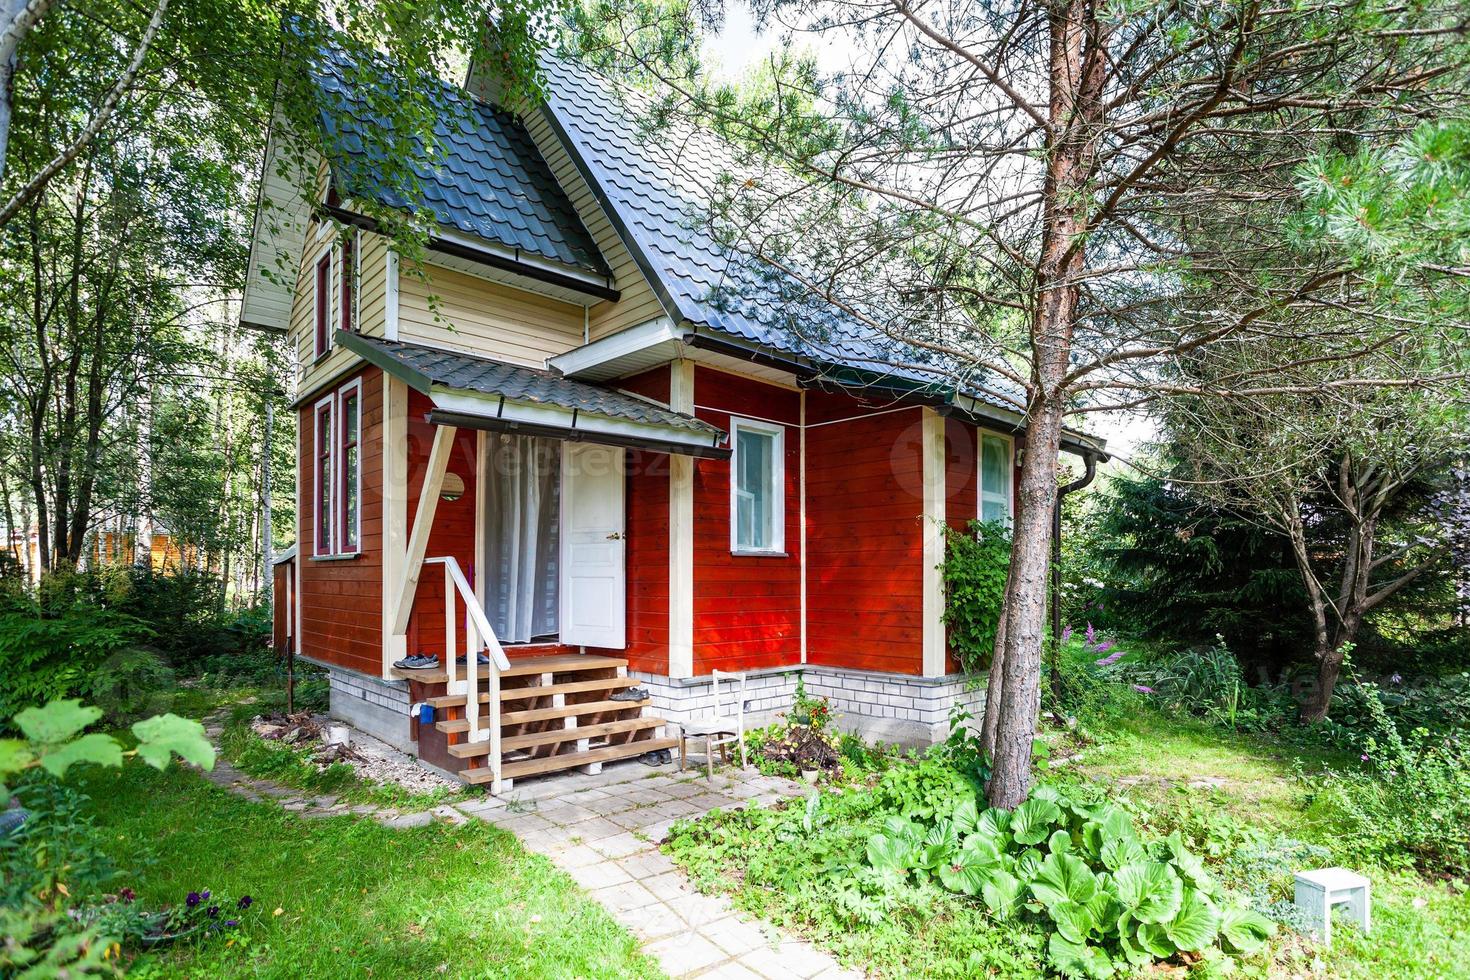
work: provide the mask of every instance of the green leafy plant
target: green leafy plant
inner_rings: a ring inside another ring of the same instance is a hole
[[[116,768],[133,756],[162,771],[175,756],[207,769],[214,765],[215,752],[199,722],[169,714],[144,719],[131,726],[137,745],[128,750],[112,735],[84,730],[102,717],[102,710],[65,698],[19,712],[12,721],[24,738],[0,740],[0,804],[10,800],[12,784],[24,782],[26,801],[35,805],[17,833],[5,835],[6,908],[0,918],[7,940],[0,944],[0,972],[26,977],[60,977],[112,971],[110,959],[117,937],[64,911],[73,891],[65,879],[78,886],[96,885],[109,874],[88,823],[77,816],[77,795],[60,784],[76,765],[87,764]]]
[[[25,739],[0,739],[0,803],[9,798],[8,781],[27,770],[39,768],[60,780],[72,766],[85,763],[111,767],[121,766],[126,758],[136,756],[159,770],[165,768],[174,755],[203,768],[212,768],[216,754],[199,722],[167,713],[135,723],[131,729],[139,744],[127,751],[118,740],[109,734],[83,732],[103,715],[100,709],[83,705],[77,698],[49,702],[43,707],[25,709],[13,718]]]
[[[1102,978],[1181,953],[1197,953],[1212,947],[1227,955],[1254,951],[1271,935],[1275,924],[1259,913],[1229,898],[1177,832],[1161,841],[1144,842],[1126,811],[1108,802],[1087,803],[1044,785],[1014,812],[980,810],[973,795],[927,825],[896,815],[868,839],[865,855],[868,867],[893,880],[922,883],[931,879],[949,891],[978,898],[1000,919],[1022,913],[1036,916],[1049,932],[1047,951],[1051,966],[1063,975]]]
[[[966,672],[977,672],[986,668],[992,655],[1009,566],[1011,532],[1003,523],[974,521],[964,533],[947,527],[945,531],[945,555],[941,570],[945,588],[945,605],[943,619],[948,631],[949,642]]]

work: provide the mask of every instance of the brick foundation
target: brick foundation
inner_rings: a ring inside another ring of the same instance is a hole
[[[977,719],[983,712],[985,696],[983,682],[958,673],[935,678],[813,665],[746,672],[746,720],[749,728],[768,724],[793,703],[798,675],[803,677],[808,695],[828,699],[839,727],[871,740],[918,747],[942,741],[949,733],[949,712],[960,701]],[[635,671],[630,674],[650,690],[654,712],[674,722],[714,710],[710,677],[678,679]],[[721,680],[720,697],[726,708],[733,706],[733,687]]]
[[[409,699],[408,684],[402,681],[388,681],[335,665],[325,665],[328,671],[329,691],[329,713],[331,717],[345,722],[401,750],[414,752],[416,747],[410,739]]]

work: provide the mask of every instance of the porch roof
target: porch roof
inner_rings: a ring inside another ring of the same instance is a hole
[[[336,342],[431,398],[435,406],[430,420],[459,426],[608,444],[695,456],[728,458],[725,430],[639,396],[564,377],[545,371],[440,348],[338,332]]]

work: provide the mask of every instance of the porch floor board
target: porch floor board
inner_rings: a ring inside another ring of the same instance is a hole
[[[626,659],[597,655],[558,654],[552,655],[510,659],[510,667],[501,673],[502,678],[532,676],[548,673],[570,673],[591,670],[605,670],[626,667]],[[390,668],[389,675],[395,679],[416,681],[427,684],[444,683],[448,680],[447,668],[404,669]],[[482,666],[477,669],[478,678],[483,681],[486,669]],[[465,671],[461,668],[458,673],[462,677]]]

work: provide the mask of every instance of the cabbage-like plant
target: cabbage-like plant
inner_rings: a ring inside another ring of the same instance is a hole
[[[968,798],[928,827],[903,817],[890,817],[867,844],[867,863],[876,871],[911,882],[932,878],[949,891],[979,900],[999,919],[1027,913],[1050,927],[1048,954],[1052,967],[1066,976],[1102,978],[1184,952],[1200,952],[1216,947],[1226,956],[1257,950],[1274,931],[1274,923],[1229,898],[1178,834],[1148,843],[1138,835],[1127,812],[1109,803],[1090,804],[1071,799],[1049,787],[1040,787],[1014,812],[981,808],[976,800]]]

